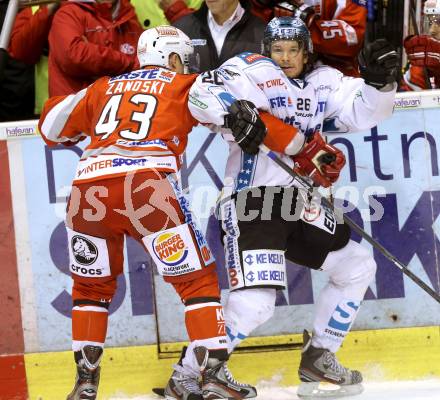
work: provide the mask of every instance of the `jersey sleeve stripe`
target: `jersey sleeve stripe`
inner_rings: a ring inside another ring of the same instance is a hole
[[[70,95],[61,101],[48,112],[41,127],[41,131],[50,141],[61,142],[71,140],[73,138],[62,138],[60,135],[73,110],[84,97],[85,97],[87,89],[84,89],[74,95]]]

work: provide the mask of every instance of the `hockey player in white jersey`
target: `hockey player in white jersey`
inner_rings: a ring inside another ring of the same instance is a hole
[[[362,373],[345,367],[337,359],[335,354],[346,337],[358,312],[366,291],[375,276],[376,264],[369,251],[350,238],[350,228],[342,222],[338,223],[332,211],[310,202],[305,189],[262,152],[254,155],[244,153],[226,130],[223,135],[229,142],[230,150],[226,170],[224,196],[220,206],[223,240],[231,292],[224,311],[232,350],[255,329],[271,317],[275,309],[276,289],[286,288],[286,259],[313,269],[327,272],[330,278],[316,302],[312,337],[304,330],[304,345],[299,369],[300,385],[298,395],[304,398],[328,397],[329,393],[318,388],[319,382],[324,381],[339,385],[339,391],[332,391],[333,396],[353,395],[362,392]],[[229,60],[213,73],[209,72],[199,76],[191,91],[193,98],[205,99],[212,96],[218,100],[206,106],[195,101],[189,104],[192,113],[199,121],[223,126],[224,117],[231,127],[240,123],[240,113],[230,113],[235,99],[250,99],[253,103],[242,101],[249,107],[268,112],[294,127],[290,136],[274,136],[269,132],[264,142],[286,163],[317,186],[327,187],[336,181],[345,162],[343,153],[322,138],[321,132],[341,134],[369,129],[392,114],[396,89],[397,53],[383,39],[367,45],[360,54],[360,70],[362,78],[348,78],[333,68],[313,65],[313,50],[309,32],[301,20],[281,16],[272,20],[266,28],[264,40],[264,55],[244,53]],[[184,364],[191,365],[189,358]]]

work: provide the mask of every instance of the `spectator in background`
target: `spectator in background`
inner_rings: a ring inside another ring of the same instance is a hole
[[[261,44],[265,26],[263,21],[250,12],[250,4],[245,0],[205,0],[199,10],[184,16],[172,24],[185,32],[192,40],[200,60],[200,72],[202,72],[219,67],[223,62],[237,54],[246,51],[261,53]]]
[[[171,16],[178,14],[175,19],[192,12],[199,8],[203,0],[188,0],[185,2],[182,0],[177,1],[175,0],[131,0],[131,3],[135,9],[140,24],[146,29],[155,27],[161,25],[168,25],[171,21],[168,15],[164,15],[164,10],[169,10]],[[180,15],[179,12],[182,7],[186,10],[186,14]],[[176,6],[173,4],[176,3]]]
[[[136,47],[138,39],[143,30],[138,21],[134,9],[128,0],[97,0],[96,2],[76,1],[71,0],[62,5],[55,15],[49,35],[50,52],[49,57],[49,96],[73,94],[86,87],[98,78],[103,76],[120,74],[138,68],[138,62],[136,56]]]
[[[436,89],[440,88],[440,0],[427,0],[424,5],[423,14],[423,32],[426,34],[418,35],[412,35],[405,39],[404,44],[405,49],[408,56],[409,66],[403,77],[403,81],[401,87],[402,90],[416,91],[427,89]]]
[[[304,20],[311,33],[315,54],[323,63],[338,69],[347,76],[359,76],[357,56],[362,47],[367,23],[367,0],[319,0],[291,0],[287,1],[273,0],[251,0],[252,12],[267,22],[275,16],[282,16],[282,15],[299,17]],[[193,12],[185,5],[184,0],[162,0],[160,4],[164,9],[165,14],[172,24],[181,16]],[[261,53],[261,48],[256,51]]]
[[[293,16],[301,18],[306,24],[311,34],[314,50],[318,58],[322,63],[333,67],[339,70],[345,75],[359,77],[357,56],[362,48],[367,24],[367,0],[319,0],[291,0],[287,2],[276,1],[271,2],[279,3],[274,8],[275,15],[285,15],[290,11]],[[257,0],[261,3],[267,0]]]
[[[34,116],[34,80],[33,67],[26,64],[11,57],[8,53],[2,70],[0,70],[0,122],[9,121],[13,121],[25,119],[32,119]],[[9,0],[0,0],[0,30],[3,25],[4,20],[8,6]]]
[[[27,7],[22,10],[17,14],[11,34],[9,49],[9,53],[12,57],[29,65],[35,65],[35,115],[40,114],[44,103],[48,97],[48,36],[54,14],[59,6],[58,2],[47,5]]]
[[[179,19],[186,15],[190,14],[200,8],[202,1],[199,0],[191,2],[190,0],[159,0],[159,6],[163,11],[166,17],[171,24],[175,22]],[[194,5],[190,4],[192,3],[197,3]]]

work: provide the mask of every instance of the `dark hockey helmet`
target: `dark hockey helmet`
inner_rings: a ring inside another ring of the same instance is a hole
[[[263,53],[265,56],[270,57],[271,49],[271,45],[274,41],[281,40],[293,40],[297,41],[300,47],[306,50],[307,53],[312,54],[313,52],[313,46],[309,30],[301,19],[287,16],[273,18],[268,24],[265,29],[263,40]]]

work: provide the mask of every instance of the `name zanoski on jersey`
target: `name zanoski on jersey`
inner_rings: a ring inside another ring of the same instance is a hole
[[[111,95],[131,91],[147,93],[154,94],[161,94],[164,88],[166,83],[162,82],[154,81],[123,81],[121,82],[117,82],[109,83],[109,87],[106,92],[107,95]]]

